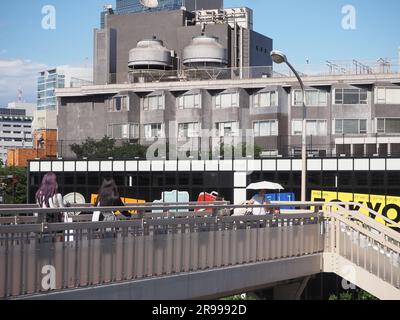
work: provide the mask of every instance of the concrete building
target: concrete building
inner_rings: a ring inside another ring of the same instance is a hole
[[[94,84],[106,84],[125,83],[143,80],[137,80],[138,68],[130,68],[130,51],[134,49],[144,40],[155,38],[162,41],[165,50],[170,52],[170,62],[161,70],[170,72],[160,72],[159,68],[151,68],[148,61],[139,69],[142,71],[146,70],[146,77],[141,74],[138,78],[148,81],[149,77],[153,80],[157,78],[165,79],[178,78],[182,77],[182,70],[189,67],[194,68],[192,64],[185,65],[184,49],[190,45],[194,37],[203,35],[217,38],[218,43],[227,51],[227,61],[222,67],[232,68],[231,72],[239,77],[244,72],[249,72],[249,67],[261,66],[258,70],[251,71],[265,74],[271,71],[272,62],[269,53],[272,49],[272,39],[258,33],[253,30],[252,10],[248,8],[236,8],[232,9],[224,9],[206,10],[191,12],[183,10],[122,14],[106,14],[105,29],[94,30]],[[220,74],[225,75],[228,70],[220,71]]]
[[[94,86],[58,91],[59,103],[58,125],[59,131],[59,140],[76,142],[84,137],[100,139],[106,134],[117,139],[139,140],[143,144],[151,144],[159,137],[169,136],[170,122],[174,125],[180,138],[187,141],[197,137],[200,129],[212,130],[217,128],[219,136],[238,135],[238,129],[254,129],[255,143],[262,148],[264,156],[299,156],[301,148],[301,135],[302,105],[300,88],[294,77],[278,77],[264,78],[257,78],[230,80],[188,81],[159,82]],[[310,156],[345,155],[349,156],[400,155],[400,72],[382,73],[378,72],[373,74],[319,75],[305,77],[307,106],[306,112],[308,137],[307,141]]]
[[[84,67],[61,66],[56,68],[47,70],[40,72],[37,82],[37,110],[56,110],[57,101],[55,94],[55,89],[60,88],[67,88],[76,86],[80,86],[84,84],[92,84],[93,74],[92,68]]]
[[[29,146],[9,148],[7,154],[7,165],[10,166],[27,167],[28,161],[36,159],[43,159],[56,158],[57,154],[57,148],[58,144],[57,139],[57,110],[52,110],[46,109],[44,110],[37,110],[33,112],[32,130],[33,142]]]
[[[33,121],[32,113],[21,108],[22,107],[20,103],[11,103],[10,106],[17,106],[17,109],[7,108],[0,108],[0,158],[5,164],[7,161],[7,155],[8,149],[15,148],[19,148],[32,147],[32,119]],[[34,105],[28,103],[28,109],[33,110]]]
[[[32,103],[21,102],[17,101],[19,102],[10,102],[7,107],[8,109],[12,109],[25,110],[26,116],[34,116],[34,114],[36,110],[37,107],[36,104]]]
[[[106,29],[95,31],[94,86],[57,90],[59,140],[64,141],[62,156],[73,156],[68,150],[68,145],[89,137],[100,139],[107,135],[119,140],[128,140],[150,145],[159,140],[175,137],[178,145],[191,144],[195,147],[202,135],[201,130],[214,131],[214,137],[219,138],[240,135],[239,130],[253,130],[255,143],[260,146],[264,157],[300,156],[302,129],[302,94],[297,80],[289,74],[273,72],[270,56],[272,40],[253,31],[252,11],[248,8],[229,9],[201,10],[192,13],[184,10],[147,13],[111,14],[106,16]],[[382,60],[369,65],[355,61],[346,70],[331,63],[327,71],[316,74],[303,74],[306,90],[307,143],[309,156],[371,156],[400,154],[400,71],[397,64]]]

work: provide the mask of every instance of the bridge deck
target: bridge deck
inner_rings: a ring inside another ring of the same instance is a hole
[[[185,216],[185,212],[180,212],[179,217],[160,218],[142,215],[142,219],[112,222],[81,222],[57,224],[0,225],[0,298],[95,299],[111,298],[122,299],[194,299],[204,297],[221,297],[227,294],[247,291],[268,286],[279,281],[299,278],[322,272],[334,272],[381,298],[400,299],[399,238],[397,233],[369,218],[347,210],[337,204],[325,204],[329,210],[322,210],[322,204],[307,204],[310,214],[298,214],[298,210],[288,214],[262,216],[228,217],[213,216],[205,217]],[[286,202],[277,206],[287,206]]]

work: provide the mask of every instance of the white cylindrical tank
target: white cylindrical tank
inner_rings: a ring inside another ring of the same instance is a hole
[[[129,62],[128,66],[132,69],[171,69],[173,65],[172,60],[171,50],[167,49],[164,45],[162,41],[154,37],[153,39],[146,39],[138,42],[137,47],[130,50],[129,55]]]
[[[183,65],[186,67],[226,67],[228,64],[228,58],[227,49],[218,42],[218,38],[202,35],[193,38],[191,42],[188,46],[184,48],[183,55]]]

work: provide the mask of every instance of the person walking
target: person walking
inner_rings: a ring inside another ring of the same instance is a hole
[[[62,195],[58,191],[57,176],[51,172],[46,174],[43,178],[40,186],[35,196],[37,204],[42,208],[65,208],[66,204],[64,203]],[[53,223],[59,223],[63,222],[65,213],[61,212],[55,213],[48,214],[44,217],[39,218],[42,222]]]
[[[113,178],[105,178],[98,194],[95,204],[96,207],[120,207],[125,206],[120,197],[117,186]],[[92,221],[104,221],[109,222],[116,221],[116,217],[114,211],[106,212],[95,211],[93,215]],[[120,213],[126,217],[130,217],[129,212],[125,211]]]
[[[266,190],[260,190],[258,194],[254,195],[252,198],[248,203],[248,204],[253,205],[257,205],[261,206],[262,205],[266,205],[270,204],[270,202],[266,197]],[[253,215],[266,215],[268,212],[266,208],[265,207],[263,208],[254,208],[253,211]]]

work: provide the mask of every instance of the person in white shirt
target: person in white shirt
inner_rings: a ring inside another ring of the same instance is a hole
[[[65,208],[66,206],[63,200],[62,196],[58,191],[57,176],[53,173],[47,173],[43,178],[39,189],[36,194],[36,203],[42,208]],[[64,218],[64,213],[60,212],[60,213],[51,214],[47,214],[44,220],[43,216],[43,222],[54,223],[58,223],[63,222]]]
[[[270,203],[266,197],[266,190],[260,190],[258,194],[254,195],[250,201],[249,202],[250,205],[266,205],[270,204]],[[268,209],[264,208],[254,208],[253,210],[252,208],[253,214],[254,215],[265,215],[268,213]]]

